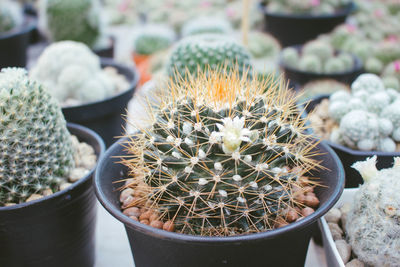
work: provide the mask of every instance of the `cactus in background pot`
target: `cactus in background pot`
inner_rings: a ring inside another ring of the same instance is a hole
[[[101,46],[103,30],[102,8],[100,0],[40,0],[40,5],[39,9],[40,13],[40,25],[42,29],[51,41],[54,42],[66,40],[81,42],[92,48],[97,48]]]
[[[176,38],[175,33],[172,28],[162,24],[156,25],[158,24],[151,24],[149,25],[141,26],[139,30],[135,33],[134,42],[134,50],[136,54],[143,55],[151,55],[157,52],[168,49],[172,44]]]
[[[400,94],[392,89],[385,89],[382,79],[373,74],[363,74],[358,77],[351,87],[351,93],[341,91],[335,93],[330,97],[329,110],[330,117],[337,121],[340,125],[338,129],[334,130],[331,135],[331,141],[356,149],[368,151],[375,150],[389,152],[394,152],[396,149],[396,142],[400,142],[400,111],[399,106]]]
[[[309,100],[319,95],[330,94],[334,93],[338,91],[350,91],[350,87],[345,84],[339,82],[335,80],[331,80],[327,79],[328,80],[319,80],[310,82],[304,85],[302,89],[301,95],[299,99],[300,100],[302,101]]]
[[[141,192],[132,205],[147,202],[160,216],[160,220],[173,222],[178,232],[199,235],[224,236],[264,231],[276,228],[296,220],[304,209],[316,208],[320,200],[312,193],[305,193],[316,185],[316,181],[303,177],[305,173],[318,165],[313,156],[316,143],[304,133],[304,122],[297,110],[294,98],[282,83],[264,91],[268,81],[259,81],[255,78],[241,77],[238,71],[230,71],[226,69],[219,69],[188,78],[183,82],[176,83],[172,80],[169,86],[171,92],[166,92],[159,110],[155,111],[152,127],[137,133],[125,143],[130,155],[122,159],[132,175],[129,186]]]
[[[229,37],[215,34],[203,34],[185,38],[178,42],[173,50],[168,63],[167,64],[167,72],[171,77],[176,75],[183,77],[188,74],[196,75],[199,70],[202,71],[208,70],[208,68],[215,69],[225,66],[229,69],[233,69],[237,65],[239,68],[240,75],[247,71],[251,71],[251,57],[248,51],[240,44]]]
[[[266,7],[269,12],[277,13],[290,14],[309,14],[316,15],[331,14],[335,13],[339,9],[344,7],[351,2],[348,0],[325,0],[315,1],[293,0],[263,0]]]
[[[92,52],[87,46],[81,43],[70,41],[62,41],[51,45],[47,47],[30,73],[31,76],[39,81],[63,104],[72,105],[101,100],[109,97],[119,90],[125,89],[128,84],[117,84],[114,79],[114,76],[109,73],[105,70],[102,70],[99,57]]]
[[[229,21],[222,18],[217,17],[213,16],[214,17],[199,17],[191,20],[187,22],[183,27],[181,33],[183,37],[194,35],[202,34],[206,33],[225,34],[230,34],[233,30],[231,25]]]
[[[74,165],[74,157],[71,137],[67,129],[65,121],[57,101],[38,83],[29,79],[24,69],[3,69],[0,75],[0,95],[1,123],[0,127],[1,145],[0,159],[1,163],[0,170],[0,206],[10,203],[21,203],[33,194],[41,193],[47,189],[56,190],[61,184],[67,182],[65,178]]]
[[[353,251],[360,260],[371,266],[397,266],[400,261],[400,253],[399,249],[400,243],[400,198],[398,192],[398,188],[400,188],[400,158],[394,158],[394,167],[377,171],[376,165],[376,156],[363,162],[357,162],[352,166],[359,171],[364,180],[364,184],[360,188],[355,195],[351,209],[347,216],[346,223],[346,230],[350,245],[352,246]]]
[[[13,1],[7,0],[2,0],[0,3],[0,35],[15,28],[16,27],[20,26],[23,22],[23,13],[22,9],[19,4]]]

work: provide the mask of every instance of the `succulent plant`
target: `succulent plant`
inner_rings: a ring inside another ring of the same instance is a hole
[[[0,77],[0,99],[1,119],[0,134],[1,138],[0,167],[0,206],[10,203],[23,203],[32,193],[40,193],[47,189],[55,189],[66,180],[66,176],[74,164],[72,141],[66,126],[66,122],[57,101],[38,83],[29,79],[24,69],[10,68],[1,70]]]
[[[223,36],[215,34],[204,34],[185,38],[178,42],[172,52],[168,63],[167,64],[167,73],[171,76],[175,76],[175,73],[182,77],[187,74],[196,75],[199,70],[204,71],[210,69],[216,69],[222,66],[232,69],[237,65],[239,68],[240,75],[244,72],[251,71],[251,57],[248,51],[239,43],[227,36]]]
[[[233,30],[228,20],[219,17],[211,16],[202,16],[193,19],[185,23],[182,29],[181,33],[183,37],[190,36],[200,34],[210,33],[221,34],[230,34]]]
[[[282,54],[281,57],[283,62],[289,66],[293,68],[297,68],[296,67],[300,58],[298,51],[295,48],[291,47],[287,47],[282,50]]]
[[[296,200],[298,192],[304,192],[306,185],[316,185],[311,179],[301,179],[306,172],[318,164],[313,157],[315,144],[304,132],[304,122],[296,109],[295,101],[282,83],[277,88],[269,87],[265,92],[266,81],[261,82],[254,78],[240,76],[238,71],[220,69],[189,78],[183,83],[176,83],[172,80],[169,86],[171,92],[167,92],[163,98],[159,110],[155,111],[152,127],[134,134],[135,141],[128,141],[125,145],[128,149],[129,156],[122,159],[132,173],[132,185],[143,184],[137,189],[146,192],[139,202],[151,202],[151,207],[159,213],[162,220],[172,220],[178,232],[199,235],[212,235],[223,236],[271,230],[287,211],[305,207]]]
[[[334,48],[330,45],[322,41],[317,40],[306,43],[303,47],[302,52],[303,55],[314,55],[321,59],[321,61],[325,61],[330,58],[334,55]]]
[[[272,36],[262,32],[254,31],[249,33],[248,40],[249,38],[248,46],[248,50],[254,59],[269,58],[276,58],[278,55],[281,49],[281,47],[278,41]]]
[[[19,4],[14,1],[8,0],[2,0],[0,3],[0,34],[9,31],[23,23],[23,14],[22,9]]]
[[[364,184],[359,189],[355,195],[352,206],[347,216],[346,225],[346,230],[349,241],[353,251],[360,260],[370,266],[397,266],[400,261],[400,255],[398,247],[400,246],[400,198],[397,190],[400,186],[400,158],[394,158],[394,164],[392,168],[383,169],[378,171],[376,167],[376,155],[363,162],[354,163],[352,167],[359,171],[364,180]]]
[[[392,89],[385,89],[382,79],[373,74],[363,74],[358,77],[351,87],[351,94],[344,91],[337,92],[331,95],[330,99],[329,110],[330,117],[339,123],[339,128],[331,133],[331,139],[333,141],[342,144],[354,149],[370,151],[375,150],[388,152],[392,152],[396,150],[396,145],[395,141],[400,141],[400,111],[399,106],[400,94]]]
[[[92,48],[99,46],[103,32],[103,23],[101,15],[101,2],[98,0],[40,0],[40,24],[42,29],[51,41],[56,42],[58,41],[69,40],[81,42]]]
[[[308,54],[310,55],[305,55],[301,57],[298,64],[300,64],[298,66],[300,70],[305,71],[317,73],[319,73],[323,71],[322,67],[322,63],[319,57],[316,55]]]
[[[294,0],[265,0],[264,3],[266,7],[269,12],[291,14],[310,14],[314,15],[329,14],[335,13],[338,10],[345,7],[351,1],[345,0],[318,0],[314,1]]]
[[[149,25],[141,26],[139,30],[136,32],[134,40],[134,50],[137,54],[144,55],[151,55],[155,53],[169,48],[172,44],[176,38],[175,33],[170,27],[160,24],[161,25],[151,24]]]
[[[61,41],[53,44],[46,48],[42,55],[38,59],[37,63],[33,68],[30,73],[32,77],[42,83],[61,103],[65,103],[69,99],[74,99],[83,102],[89,102],[104,99],[113,94],[115,90],[115,85],[110,77],[106,73],[102,71],[99,57],[92,52],[87,46],[81,43],[70,41]]]

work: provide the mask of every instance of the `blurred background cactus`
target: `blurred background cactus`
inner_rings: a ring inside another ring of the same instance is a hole
[[[194,35],[207,33],[224,34],[230,34],[234,31],[232,27],[228,20],[218,17],[208,17],[204,16],[202,17],[198,17],[186,22],[183,26],[181,33],[183,37]]]
[[[398,192],[398,188],[400,188],[400,158],[395,158],[393,168],[384,169],[378,171],[376,167],[376,156],[363,162],[358,162],[353,165],[353,168],[357,169],[364,179],[364,183],[356,193],[346,220],[346,230],[349,242],[352,247],[354,254],[362,261],[370,266],[397,266],[400,261],[400,252],[398,248],[400,240],[400,198]]]
[[[252,70],[251,61],[251,56],[244,46],[228,36],[213,34],[202,34],[185,38],[178,42],[172,52],[169,60],[167,64],[167,74],[172,77],[176,75],[183,77],[189,73],[192,75],[196,75],[199,70],[204,71],[209,69],[207,68],[216,69],[224,66],[232,70],[237,64],[240,75],[244,72]]]
[[[332,94],[329,100],[329,116],[339,124],[339,128],[330,133],[332,141],[354,149],[368,151],[375,150],[389,152],[394,152],[397,148],[395,143],[400,141],[400,110],[399,108],[400,94],[392,88],[385,88],[382,79],[373,74],[363,74],[358,77],[351,87],[351,93],[344,91],[340,91]]]
[[[10,203],[23,203],[31,194],[40,193],[47,189],[55,190],[66,180],[67,174],[74,165],[72,141],[60,108],[56,100],[38,83],[29,79],[24,69],[3,69],[0,74],[0,95],[1,123],[0,127],[1,145],[0,159],[1,163],[0,172],[0,206]]]
[[[125,90],[128,86],[127,81],[123,79],[114,71],[101,68],[100,59],[97,55],[95,55],[85,44],[71,41],[61,41],[53,44],[46,48],[42,55],[39,58],[37,63],[30,72],[31,77],[41,82],[63,105],[73,105],[105,99],[120,91]]]
[[[345,84],[339,82],[335,80],[325,79],[327,80],[318,80],[310,82],[304,85],[301,90],[299,100],[300,103],[313,98],[321,95],[332,94],[338,91],[344,90],[345,91],[350,91],[350,87]]]
[[[302,216],[302,210],[318,207],[319,201],[312,191],[317,182],[304,177],[305,173],[319,164],[312,159],[316,143],[304,135],[304,122],[297,111],[295,100],[282,82],[264,91],[268,81],[251,80],[247,77],[241,77],[237,71],[230,71],[222,68],[176,84],[172,81],[169,87],[172,92],[165,92],[159,111],[154,109],[153,126],[133,135],[139,139],[131,139],[125,144],[131,156],[121,159],[129,168],[133,179],[130,185],[142,195],[130,204],[144,203],[149,199],[151,208],[157,211],[163,221],[172,220],[178,232],[200,235],[224,236],[270,230],[292,222]],[[304,195],[308,189],[310,194]]]
[[[134,50],[136,54],[143,55],[151,55],[157,52],[168,49],[172,45],[176,38],[175,33],[171,28],[165,25],[161,24],[160,25],[154,24],[149,24],[140,27],[134,34]]]
[[[13,29],[16,27],[20,26],[23,22],[23,12],[21,7],[17,2],[9,0],[3,0],[1,1],[0,2],[0,35]]]
[[[102,15],[102,8],[100,0],[70,0],[66,1],[62,0],[40,0],[39,5],[40,17],[40,27],[47,37],[53,42],[66,40],[70,40],[84,43],[91,48],[99,48],[105,45],[102,43],[109,40],[104,40],[104,23]]]

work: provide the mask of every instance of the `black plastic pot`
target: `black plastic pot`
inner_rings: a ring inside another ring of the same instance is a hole
[[[116,63],[109,59],[102,59],[102,67],[111,66],[117,69],[119,73],[124,75],[128,80],[130,85],[128,89],[112,97],[107,99],[89,103],[76,106],[66,107],[62,108],[63,113],[67,121],[77,123],[85,126],[97,132],[102,137],[107,147],[116,141],[116,137],[120,136],[124,133],[123,126],[125,123],[123,116],[126,112],[127,105],[136,90],[139,79],[139,75],[136,70]]]
[[[107,151],[100,160],[95,176],[95,184],[97,197],[105,208],[115,217],[124,224],[128,235],[136,267],[155,267],[164,266],[185,267],[254,266],[304,266],[308,246],[315,222],[333,206],[342,193],[344,182],[344,173],[340,161],[331,149],[324,143],[319,144],[317,149],[323,153],[319,158],[328,169],[316,171],[311,175],[322,178],[319,180],[323,186],[316,188],[316,193],[321,203],[320,207],[311,215],[297,222],[275,230],[261,233],[229,237],[201,237],[168,232],[145,225],[128,218],[121,212],[119,199],[121,183],[117,182],[126,177],[128,169],[119,163],[119,157],[127,154],[122,144],[127,139],[122,139]]]
[[[389,168],[393,166],[394,157],[400,157],[400,152],[390,153],[386,152],[374,151],[364,151],[354,150],[336,143],[326,140],[325,142],[334,150],[340,159],[343,165],[345,173],[345,188],[355,188],[362,184],[363,180],[361,176],[358,171],[351,167],[354,162],[361,161],[365,161],[366,159],[375,155],[377,156],[377,168],[380,169],[385,168]],[[329,98],[329,95],[322,95],[309,101],[306,107],[306,111],[309,113],[324,99]]]
[[[95,49],[92,51],[100,57],[105,58],[113,58],[114,56],[115,39],[114,37],[110,37],[109,40],[109,44],[107,47],[99,49]]]
[[[318,35],[332,31],[337,25],[344,23],[348,15],[355,9],[355,5],[352,3],[333,14],[321,15],[295,14],[282,14],[269,12],[264,5],[260,4],[260,7],[264,15],[265,26],[265,30],[275,36],[280,42],[283,47],[300,44],[302,44],[310,40],[315,39]]]
[[[285,74],[285,78],[289,80],[291,87],[297,88],[301,87],[307,83],[313,81],[325,79],[332,79],[342,83],[350,85],[363,71],[363,66],[362,62],[359,58],[352,54],[354,62],[354,66],[351,70],[339,73],[317,73],[299,70],[287,65],[281,58],[280,61],[280,65],[283,70]],[[295,45],[297,46],[293,46],[296,50],[301,51],[303,46],[299,45]],[[337,50],[336,53],[340,53]]]
[[[74,266],[79,267],[93,266],[95,258],[95,241],[94,237],[96,220],[96,200],[92,185],[93,170],[83,178],[64,190],[38,200],[7,207],[0,207],[0,267],[51,267],[55,266],[66,267]],[[79,140],[87,143],[93,147],[99,158],[105,149],[103,141],[96,133],[84,127],[73,124],[68,124],[68,128],[71,133],[77,136]]]
[[[25,16],[25,20],[23,24],[7,32],[0,34],[0,69],[7,67],[25,67],[27,62],[27,51],[30,41],[32,31],[36,30],[37,23],[36,19],[31,16]]]

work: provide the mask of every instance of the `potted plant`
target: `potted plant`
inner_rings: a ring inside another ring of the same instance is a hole
[[[331,95],[328,100],[323,100],[328,96],[323,96],[312,100],[308,105],[314,108],[313,115],[310,119],[311,127],[319,131],[338,155],[344,165],[346,176],[346,187],[356,187],[363,182],[360,175],[350,166],[355,162],[364,160],[374,155],[378,157],[377,164],[378,168],[385,168],[391,166],[393,161],[393,157],[399,155],[398,145],[399,139],[398,133],[400,128],[398,105],[399,93],[393,89],[385,88],[382,79],[373,74],[361,74],[351,86],[351,92],[339,91]],[[307,110],[311,113],[311,108]]]
[[[65,40],[69,40],[84,43],[89,47],[97,54],[102,57],[114,58],[114,38],[105,34],[105,22],[102,13],[102,3],[98,0],[72,0],[68,1],[58,0],[40,0],[39,5],[39,26],[44,36],[46,36],[50,42],[56,42]]]
[[[132,57],[141,75],[141,78],[139,84],[142,85],[151,79],[152,75],[150,68],[150,62],[153,55],[157,53],[162,53],[171,47],[176,38],[175,33],[172,28],[162,24],[149,24],[139,27],[134,34],[134,44],[133,53]]]
[[[30,75],[37,80],[44,84],[49,90],[60,102],[62,106],[62,110],[67,121],[81,124],[94,130],[100,134],[108,145],[112,144],[115,140],[115,136],[120,136],[123,132],[124,121],[120,114],[124,114],[128,103],[136,89],[139,77],[135,70],[106,59],[101,59],[96,55],[84,44],[71,41],[61,41],[53,44],[47,47],[31,70]]]
[[[265,0],[261,2],[260,6],[264,15],[265,25],[265,29],[273,35],[279,40],[283,47],[301,44],[313,39],[322,33],[330,32],[338,25],[344,23],[347,17],[354,9],[354,4],[350,1],[328,1],[324,0],[316,1],[273,0]]]
[[[302,86],[311,81],[322,79],[333,79],[344,83],[351,84],[362,71],[362,62],[355,56],[345,52],[336,51],[329,43],[318,40],[307,42],[304,46],[298,46],[288,47],[282,50],[280,64],[284,71],[285,77],[295,85]]]
[[[92,177],[97,159],[104,150],[104,143],[96,133],[82,126],[66,123],[56,99],[51,96],[42,85],[29,78],[24,69],[6,68],[0,74],[0,93],[2,116],[0,128],[1,135],[0,202],[0,266],[92,266],[94,262],[94,232],[96,217],[96,201],[92,187]]]
[[[376,167],[376,157],[367,159],[365,162],[357,162],[354,166],[359,171],[363,178],[365,183],[358,188],[350,189],[346,189],[337,204],[337,208],[333,209],[329,212],[321,219],[320,224],[322,228],[324,240],[324,248],[326,253],[329,266],[339,267],[352,266],[397,266],[400,259],[396,245],[398,241],[397,231],[399,224],[397,219],[399,207],[398,195],[395,189],[399,188],[399,158],[395,158],[394,166],[390,168],[384,169],[378,171]]]
[[[32,31],[36,26],[36,22],[32,17],[26,16],[23,13],[22,7],[14,1],[6,0],[0,2],[0,59],[1,57],[0,68],[11,67],[25,67],[27,60],[27,48],[29,44],[30,35]]]
[[[269,82],[240,76],[239,70],[228,70],[222,68],[176,82],[172,78],[169,88],[162,100],[159,111],[155,111],[152,126],[127,137],[114,144],[102,158],[96,173],[96,190],[99,200],[110,213],[125,224],[136,266],[258,266],[268,260],[268,265],[303,266],[314,222],[334,205],[342,192],[344,179],[342,169],[334,153],[324,144],[311,139],[304,133],[303,122],[290,95],[281,82],[279,87],[270,87],[265,93],[265,84]],[[150,251],[158,251],[149,258]],[[290,250],[290,257],[285,257]],[[123,161],[123,165],[115,163]]]

